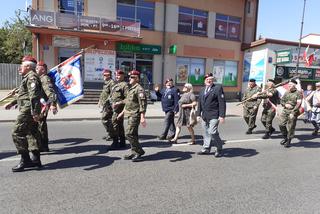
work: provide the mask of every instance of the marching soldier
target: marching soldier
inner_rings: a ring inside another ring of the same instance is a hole
[[[301,105],[302,97],[302,96],[301,92],[297,90],[296,85],[297,85],[297,81],[293,79],[288,83],[289,89],[289,90],[285,93],[281,99],[280,103],[284,108],[280,116],[280,122],[279,126],[280,130],[283,135],[284,139],[280,142],[280,144],[287,148],[290,147],[291,141],[294,136],[295,128],[297,120],[297,118],[299,115],[299,109]]]
[[[312,100],[312,104],[313,106],[311,112],[311,122],[314,127],[314,131],[312,133],[313,136],[317,136],[320,126],[320,82],[315,83],[316,89],[313,95]]]
[[[121,70],[117,70],[116,73],[116,83],[112,89],[112,94],[111,92],[110,98],[112,105],[113,111],[112,118],[112,122],[113,142],[111,146],[112,149],[123,148],[127,147],[126,146],[126,141],[125,137],[124,124],[123,126],[124,121],[123,117],[118,117],[119,115],[123,110],[125,105],[125,101],[126,95],[128,91],[128,85],[124,80],[124,72]]]
[[[41,83],[43,91],[43,98],[45,102],[46,103],[42,103],[44,106],[43,110],[42,110],[40,119],[38,123],[38,128],[40,132],[41,136],[40,146],[41,145],[40,151],[43,152],[48,152],[49,150],[48,143],[49,139],[48,138],[47,117],[49,109],[55,114],[57,113],[57,96],[55,92],[54,87],[50,78],[47,74],[47,66],[43,61],[39,61],[37,64],[36,71],[40,78]]]
[[[130,85],[125,102],[125,110],[117,117],[121,117],[124,112],[127,117],[128,115],[128,125],[126,131],[126,139],[130,142],[131,148],[131,154],[125,155],[124,159],[127,160],[137,161],[146,152],[142,148],[139,142],[138,136],[138,132],[139,124],[145,127],[146,125],[145,114],[147,106],[147,101],[144,89],[142,87],[139,83],[140,77],[140,72],[135,70],[130,72],[130,78],[129,83]]]
[[[103,138],[107,140],[110,138],[111,140],[113,136],[112,129],[112,125],[111,121],[112,115],[112,107],[110,101],[110,97],[112,88],[115,84],[114,80],[110,77],[112,77],[112,71],[108,69],[104,69],[103,73],[104,83],[103,90],[102,90],[98,104],[99,107],[102,106],[102,112],[101,121],[107,132],[108,136],[107,136]]]
[[[38,128],[38,123],[41,111],[41,107],[40,100],[42,93],[41,82],[38,76],[35,71],[36,66],[37,62],[32,56],[26,56],[22,59],[22,63],[19,70],[19,73],[22,77],[22,81],[16,99],[9,103],[5,105],[5,109],[9,109],[18,103],[19,110],[19,114],[15,123],[12,133],[12,138],[17,150],[17,153],[21,155],[20,163],[16,166],[12,168],[12,172],[17,172],[22,171],[26,168],[33,167],[41,167],[40,153],[38,144],[34,144],[32,147],[28,146],[27,135],[33,135],[36,139],[40,139],[40,134]],[[29,150],[31,150],[33,157],[32,161],[29,155]]]
[[[272,122],[276,114],[277,106],[277,104],[279,100],[279,96],[278,92],[274,86],[275,86],[275,84],[274,80],[270,79],[269,79],[267,83],[267,89],[262,93],[253,95],[253,98],[262,99],[264,99],[263,104],[263,109],[261,119],[261,121],[265,128],[265,135],[261,138],[264,139],[269,139],[271,135],[275,130],[272,126]]]
[[[254,98],[245,102],[243,106],[243,115],[244,119],[248,126],[248,130],[247,130],[246,134],[252,134],[252,130],[256,128],[255,121],[256,123],[256,117],[258,112],[258,108],[261,102],[261,100],[256,98],[254,100]],[[250,79],[248,85],[248,87],[244,94],[243,100],[247,99],[260,92],[261,92],[261,88],[260,87],[256,85],[256,80],[254,79]]]

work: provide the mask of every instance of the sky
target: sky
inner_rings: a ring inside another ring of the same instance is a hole
[[[257,33],[257,38],[260,35],[265,38],[269,38],[292,41],[298,41],[300,34],[303,6],[304,0],[259,0],[260,4],[259,7],[259,11]],[[303,33],[302,35],[306,35],[310,33],[316,33],[320,34],[319,19],[320,21],[320,0],[306,0],[306,6]],[[14,17],[14,11],[20,9],[25,10],[26,0],[9,0],[10,1],[5,1],[5,5],[2,5],[0,9],[0,26],[2,26],[5,20],[10,20],[10,17]],[[32,0],[27,0],[30,4]]]

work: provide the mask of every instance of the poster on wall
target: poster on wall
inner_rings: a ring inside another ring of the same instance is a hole
[[[114,74],[115,70],[115,60],[116,56],[115,51],[109,50],[96,50],[98,49],[92,50],[93,49],[86,51],[85,55],[84,64],[85,72],[84,81],[91,82],[103,82],[103,77],[102,72],[105,68],[110,69]]]
[[[215,83],[221,84],[223,83],[223,79],[224,73],[225,65],[224,61],[214,61],[213,71],[213,75],[215,80]]]
[[[188,78],[189,70],[188,72],[189,66],[189,65],[185,63],[179,63],[178,65],[177,63],[177,68],[176,83],[186,83],[188,82]]]
[[[249,79],[254,79],[256,80],[256,84],[260,86],[262,84],[263,84],[265,72],[266,63],[265,65],[266,50],[261,50],[259,51],[255,51],[252,53],[251,66],[250,70]]]
[[[189,82],[194,85],[203,85],[204,81],[204,64],[202,63],[192,63],[191,65],[191,69],[189,77]]]
[[[250,71],[251,67],[252,53],[253,52],[247,52],[249,53],[245,53],[244,60],[244,69],[243,78],[243,82],[248,82],[249,80]]]
[[[225,61],[225,71],[223,79],[223,86],[233,86],[233,87],[237,86],[238,71],[237,62],[231,61]]]

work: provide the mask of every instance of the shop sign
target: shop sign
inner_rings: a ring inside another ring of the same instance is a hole
[[[314,79],[319,80],[320,80],[320,69],[316,69],[315,72]]]
[[[53,36],[52,43],[53,41],[53,47],[59,47],[76,48],[80,48],[80,41],[79,37],[60,36]]]
[[[54,12],[40,11],[31,10],[31,24],[38,25],[50,26],[54,26],[55,25],[54,20]]]
[[[117,43],[116,50],[120,52],[129,52],[136,53],[153,54],[161,54],[161,46],[153,45],[136,44],[122,43]]]
[[[50,12],[35,10],[31,10],[31,25],[46,26],[52,27],[50,26],[58,27],[64,29],[88,30],[92,30],[102,32],[107,32],[113,34],[126,36],[139,37],[140,35],[140,23],[138,22],[110,20],[98,17],[82,16],[78,16],[73,14],[59,13]]]
[[[312,69],[300,68],[299,67],[298,72],[296,72],[296,68],[294,67],[289,67],[287,68],[288,70],[288,76],[289,78],[293,77],[297,75],[301,75],[298,77],[301,79],[311,79],[313,78],[313,74]]]
[[[116,56],[115,51],[111,50],[90,49],[85,52],[84,61],[84,65],[85,71],[84,80],[87,82],[103,82],[103,77],[102,73],[105,68],[110,69],[114,74],[115,70],[115,60]]]
[[[277,51],[276,54],[276,62],[277,64],[286,63],[290,63],[291,61],[291,52],[290,50],[287,50],[283,51]]]

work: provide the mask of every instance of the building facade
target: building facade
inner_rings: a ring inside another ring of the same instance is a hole
[[[143,75],[142,82],[145,86],[151,87],[155,84],[161,84],[165,78],[173,78],[177,86],[181,86],[187,82],[193,83],[196,92],[202,87],[205,73],[213,72],[216,78],[216,82],[223,85],[227,97],[234,98],[238,95],[242,87],[243,53],[243,47],[255,40],[259,0],[117,0],[33,0],[30,17],[31,23],[28,28],[33,34],[33,53],[39,59],[45,60],[51,68],[82,49],[93,46],[85,56],[83,74],[85,88],[100,88],[102,82],[101,69],[107,66],[112,69],[121,69],[127,72],[133,69],[141,71]]]
[[[257,81],[257,84],[263,87],[266,83],[268,79],[274,79],[278,83],[299,75],[299,78],[301,82],[301,87],[305,90],[308,84],[310,84],[314,86],[316,82],[320,82],[320,44],[314,43],[304,43],[310,40],[305,36],[301,45],[300,54],[299,51],[299,43],[297,42],[280,40],[265,38],[251,43],[250,48],[245,50],[244,59],[243,87],[242,92],[246,89],[249,79],[254,77]],[[305,56],[308,56],[313,54],[313,60],[308,64]],[[299,57],[299,61],[298,72],[296,68],[298,61]]]

